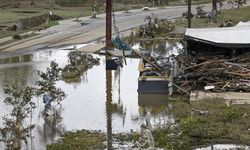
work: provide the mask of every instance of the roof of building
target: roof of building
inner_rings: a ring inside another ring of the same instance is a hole
[[[185,33],[185,38],[188,39],[205,43],[211,44],[216,46],[225,47],[250,47],[250,22],[242,23],[241,21],[239,24],[234,27],[220,28],[198,28],[200,29],[194,28],[188,28]]]
[[[246,22],[244,22],[240,21],[235,27],[250,27],[250,21]]]

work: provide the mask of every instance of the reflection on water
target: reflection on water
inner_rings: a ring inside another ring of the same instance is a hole
[[[249,150],[250,148],[249,146],[240,145],[230,144],[217,144],[213,145],[207,147],[194,149],[197,150]]]
[[[106,111],[107,125],[106,123],[107,127],[107,137],[108,141],[107,142],[108,150],[111,150],[112,148],[112,74],[111,70],[106,70]]]
[[[138,94],[138,102],[139,106],[144,107],[151,107],[149,106],[155,107],[159,107],[166,106],[169,98],[168,95],[169,94]]]
[[[57,105],[57,106],[52,107],[50,111],[51,111],[50,114],[52,115],[46,116],[41,115],[38,117],[40,117],[39,120],[41,119],[42,125],[38,124],[37,127],[38,134],[40,138],[40,141],[44,144],[50,143],[54,141],[58,138],[57,137],[62,135],[65,131],[65,128],[63,124],[62,123],[62,119],[61,114],[63,110],[62,106],[61,105]],[[40,116],[43,116],[42,119]]]
[[[138,106],[137,81],[139,74],[137,70],[139,59],[127,59],[127,65],[115,71],[105,71],[105,59],[101,56],[95,55],[95,57],[100,57],[100,65],[94,67],[86,71],[77,82],[71,83],[64,81],[59,81],[56,85],[65,91],[67,98],[62,102],[63,112],[62,109],[58,118],[53,118],[49,121],[44,120],[40,115],[44,107],[42,103],[42,98],[40,97],[34,99],[38,106],[33,113],[33,123],[36,123],[36,129],[32,130],[34,138],[32,139],[33,145],[32,150],[38,150],[45,149],[45,144],[54,142],[60,134],[66,130],[86,129],[89,130],[100,130],[108,133],[109,140],[108,142],[109,148],[111,148],[112,138],[111,133],[118,132],[127,132],[131,130],[139,131],[142,120],[141,116],[144,117],[141,110],[149,105],[144,103],[148,100],[138,102],[140,106]],[[9,83],[13,82],[21,85],[34,84],[38,77],[34,70],[39,70],[44,71],[49,66],[49,62],[53,60],[59,64],[59,67],[63,67],[68,63],[67,55],[69,51],[63,50],[50,50],[46,51],[39,51],[29,55],[31,61],[27,62],[0,64],[0,116],[7,114],[7,108],[3,102],[3,86]],[[156,106],[152,107],[152,117],[151,121],[153,125],[163,119],[167,120],[166,111],[165,106],[160,106],[164,113],[155,112]],[[2,122],[0,119],[0,125]]]
[[[147,41],[145,42],[140,42],[139,45],[142,49],[146,49],[147,51],[151,51],[152,54],[157,56],[161,55],[159,56],[165,56],[169,57],[171,55],[178,55],[183,48],[183,47],[182,43],[174,41]]]
[[[151,126],[155,127],[164,125],[175,122],[174,121],[174,119],[172,115],[170,114],[171,104],[167,103],[169,98],[167,94],[138,94],[138,100],[140,117],[142,121],[142,123],[148,124]]]
[[[15,63],[19,63],[30,62],[32,57],[32,55],[30,54],[26,55],[18,56],[6,58],[0,58],[0,64],[4,64]]]

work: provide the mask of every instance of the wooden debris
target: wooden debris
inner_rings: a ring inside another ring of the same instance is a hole
[[[188,92],[195,90],[204,90],[204,87],[211,86],[216,87],[208,90],[215,92],[250,92],[250,64],[249,53],[244,53],[244,54],[231,58],[224,58],[213,56],[193,56],[195,57],[189,56],[178,56],[177,59],[178,63],[184,66],[183,72],[175,83],[180,87]]]

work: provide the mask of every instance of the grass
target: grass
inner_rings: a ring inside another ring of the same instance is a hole
[[[182,134],[183,139],[188,140],[190,145],[194,146],[220,143],[220,144],[227,143],[243,144],[250,145],[250,136],[249,132],[250,126],[250,118],[249,113],[250,115],[249,105],[233,105],[229,106],[221,99],[209,99],[204,101],[194,102],[190,103],[192,104],[182,103],[176,103],[173,108],[172,111],[177,123],[180,125],[180,129]],[[193,110],[200,110],[206,113],[202,114],[198,111]]]
[[[232,10],[225,10],[221,12],[223,13],[218,16],[218,20],[232,20],[237,23],[237,22],[242,21],[250,21],[250,6],[246,6],[248,7],[234,9]]]
[[[250,6],[246,6],[248,7],[234,9],[230,10],[224,10],[220,13],[218,15],[215,22],[207,22],[207,18],[199,18],[193,17],[192,20],[192,27],[196,28],[213,27],[218,27],[224,21],[231,20],[236,24],[241,21],[250,21]],[[178,27],[187,27],[187,20],[185,19],[180,19],[175,21],[175,25]]]
[[[16,20],[20,19],[25,18],[36,16],[46,13],[48,13],[49,9],[45,8],[35,7],[31,7],[27,8],[19,8],[1,9],[0,12],[0,25],[3,26],[13,26]],[[79,16],[82,10],[82,12],[81,17],[86,16],[90,16],[91,14],[91,7],[55,7],[57,8],[53,10],[53,13],[60,16],[64,19],[74,18],[79,17]],[[53,26],[58,25],[58,22],[56,21],[52,21],[45,25],[43,25],[39,27],[29,29],[18,31],[12,31],[4,30],[0,30],[0,38],[4,38],[10,36],[12,36],[16,34],[21,34],[30,31],[42,28],[47,28]],[[30,12],[32,13],[27,13]]]
[[[85,130],[82,130],[74,132],[69,132],[64,135],[63,136],[58,142],[53,144],[47,145],[47,150],[75,150],[92,149],[103,149],[106,147],[104,143],[106,137],[105,136],[105,135],[99,132],[89,131]]]
[[[55,9],[53,12],[55,14],[60,16],[64,19],[76,18],[77,17],[81,14],[81,17],[86,16],[90,16],[92,12],[92,8],[90,7],[63,7],[59,9]],[[81,13],[82,10],[82,15]]]
[[[223,99],[207,99],[205,100],[188,103],[184,101],[171,101],[172,107],[170,111],[175,119],[175,123],[169,123],[154,129],[152,133],[154,138],[155,146],[157,148],[180,150],[190,150],[196,147],[204,146],[212,144],[229,144],[250,145],[250,112],[249,105],[227,105]],[[66,133],[58,142],[47,146],[47,150],[62,150],[73,149],[77,150],[84,149],[103,149],[107,146],[103,144],[106,139],[103,133],[83,130],[79,131]],[[133,143],[139,139],[139,133],[135,132],[131,132],[129,133],[120,133],[112,135],[114,141],[115,141],[122,145],[131,142]]]

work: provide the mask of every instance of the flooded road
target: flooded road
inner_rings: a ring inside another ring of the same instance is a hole
[[[146,112],[144,108],[152,110],[151,122],[153,126],[163,123],[170,119],[166,102],[167,100],[167,95],[153,96],[155,100],[153,103],[147,100],[143,101],[145,99],[145,95],[138,96],[137,89],[137,81],[139,74],[137,70],[139,61],[138,59],[127,58],[127,65],[115,71],[105,71],[105,56],[94,55],[94,57],[100,57],[100,65],[96,66],[86,71],[77,82],[61,81],[57,82],[57,87],[60,87],[67,95],[66,99],[62,101],[60,108],[58,111],[59,117],[51,121],[47,121],[40,115],[44,108],[42,97],[34,98],[38,106],[33,111],[33,115],[32,122],[36,123],[36,127],[32,132],[34,137],[29,148],[38,150],[45,149],[45,145],[55,141],[59,135],[66,131],[83,129],[92,130],[100,130],[107,133],[128,132],[132,130],[139,131],[141,123],[144,121]],[[22,85],[34,85],[39,78],[35,70],[45,71],[49,64],[50,61],[54,61],[59,64],[59,67],[64,67],[68,62],[67,53],[68,55],[69,50],[51,49],[50,50],[40,51],[22,56],[13,57],[8,59],[6,58],[0,60],[0,115],[1,117],[9,113],[8,106],[7,108],[3,101],[4,97],[3,91],[4,85],[11,83]]]

